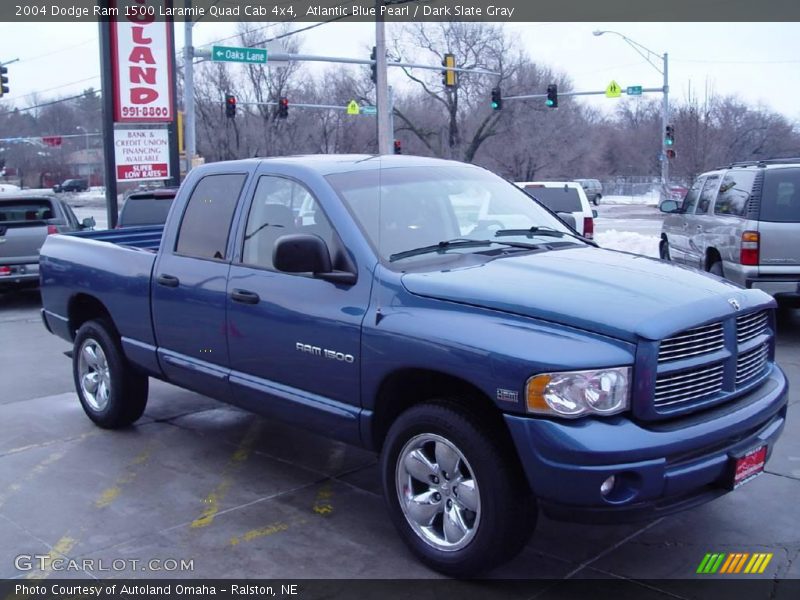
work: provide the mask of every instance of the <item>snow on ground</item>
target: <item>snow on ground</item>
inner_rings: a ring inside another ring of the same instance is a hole
[[[600,201],[603,204],[617,204],[640,205],[658,206],[660,195],[658,191],[653,191],[645,195],[625,196],[608,196],[604,195]]]
[[[4,184],[0,184],[0,193],[11,192],[17,192],[21,189],[16,185],[3,183]]]
[[[615,229],[595,233],[594,239],[601,247],[615,250],[619,250],[652,257],[659,257],[659,237],[654,235],[647,235],[629,231],[619,231]]]

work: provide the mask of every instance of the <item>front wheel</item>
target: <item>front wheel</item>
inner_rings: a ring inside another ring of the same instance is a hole
[[[83,408],[88,417],[100,427],[112,429],[128,426],[140,418],[145,409],[148,395],[148,377],[132,369],[124,355],[112,327],[105,320],[93,320],[85,323],[79,328],[74,341],[73,356],[73,372],[76,390]]]
[[[412,407],[400,416],[389,431],[381,460],[384,491],[393,522],[412,551],[431,568],[451,576],[472,576],[479,572],[489,570],[512,558],[523,547],[535,524],[536,511],[524,475],[514,456],[498,442],[499,431],[493,437],[476,417],[452,403],[429,403]]]
[[[671,260],[670,256],[669,245],[668,241],[666,239],[662,239],[659,246],[659,255],[661,259],[667,261]]]

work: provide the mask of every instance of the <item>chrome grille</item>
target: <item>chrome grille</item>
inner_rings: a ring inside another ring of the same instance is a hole
[[[741,354],[737,359],[736,380],[736,386],[739,387],[762,373],[766,366],[769,356],[769,347],[766,343],[746,353]]]
[[[766,311],[753,313],[740,316],[736,318],[737,330],[737,343],[741,344],[750,340],[766,332],[769,323],[768,319],[768,315]]]
[[[656,409],[694,403],[721,391],[723,383],[723,363],[715,363],[690,370],[667,374],[659,375],[656,381],[654,400],[654,405]]]
[[[717,351],[722,349],[724,344],[722,324],[718,322],[684,331],[661,342],[659,350],[658,361],[663,362],[672,361]]]

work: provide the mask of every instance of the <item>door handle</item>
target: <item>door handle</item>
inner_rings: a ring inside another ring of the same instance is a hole
[[[161,274],[156,278],[157,283],[166,287],[178,287],[180,282],[178,278],[174,276],[166,274]]]
[[[239,289],[234,289],[231,294],[232,300],[238,302],[246,304],[257,304],[260,302],[260,298],[258,294],[250,291]]]

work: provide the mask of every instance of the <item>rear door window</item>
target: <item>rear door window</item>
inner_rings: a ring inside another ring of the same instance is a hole
[[[226,249],[233,215],[246,178],[246,174],[219,174],[206,176],[195,186],[184,213],[178,234],[176,249],[177,254],[199,258],[222,260],[226,259]]]
[[[542,187],[526,186],[525,191],[534,197],[554,212],[581,212],[583,209],[577,189],[568,187]]]
[[[720,178],[719,174],[714,174],[708,176],[703,187],[696,210],[696,214],[707,214],[710,205],[716,194]]]
[[[718,215],[743,216],[745,213],[756,174],[756,170],[747,170],[742,169],[728,171],[722,180],[714,207],[714,213]]]
[[[760,208],[760,220],[770,222],[800,222],[800,168],[787,168],[785,169],[766,169]]]
[[[686,195],[683,202],[683,211],[685,214],[689,214],[693,213],[701,191],[705,182],[705,176],[697,179]]]

